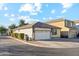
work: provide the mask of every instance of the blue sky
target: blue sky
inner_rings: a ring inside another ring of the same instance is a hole
[[[46,21],[59,18],[65,18],[70,20],[74,20],[79,19],[79,4],[77,3],[73,4],[75,3],[71,4],[73,3],[41,3],[43,4],[39,3],[2,3],[4,4],[0,4],[0,25],[6,26],[6,27],[10,25],[10,24],[14,24],[18,25],[20,19],[22,19],[26,21],[24,22],[29,22],[42,21]]]

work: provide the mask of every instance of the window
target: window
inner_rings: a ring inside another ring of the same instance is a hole
[[[52,35],[56,35],[57,33],[57,29],[53,29],[51,30],[52,34]]]
[[[70,24],[71,28],[73,25],[72,21]]]
[[[65,26],[68,27],[73,27],[74,23],[71,21],[65,20]]]

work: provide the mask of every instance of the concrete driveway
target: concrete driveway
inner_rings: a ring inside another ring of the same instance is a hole
[[[54,41],[55,42],[51,41],[53,42],[47,41],[32,41],[26,42],[26,44],[17,40],[14,40],[14,38],[11,38],[7,36],[1,36],[0,39],[0,55],[5,56],[79,56],[79,49],[78,44],[79,46],[78,42],[56,42]],[[69,48],[68,44],[69,45],[72,45],[73,47]],[[39,46],[35,46],[35,45],[39,45],[37,44],[41,45],[39,48]],[[53,45],[59,45],[56,47],[57,46],[54,47]],[[47,46],[45,47],[41,47],[41,46]],[[50,45],[52,45],[52,48],[51,47]],[[50,47],[48,47],[49,44]],[[77,47],[74,47],[75,45]],[[32,45],[33,43],[34,45]],[[63,44],[65,45],[62,45]],[[60,47],[61,46],[63,47]]]
[[[42,47],[51,48],[78,48],[79,46],[79,42],[74,42],[62,41],[29,41],[30,45]]]

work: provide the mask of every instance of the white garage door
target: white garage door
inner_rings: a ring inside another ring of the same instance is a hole
[[[43,31],[45,30],[42,31],[38,30],[40,31],[35,31],[35,40],[39,40],[40,38],[40,40],[45,39],[50,39],[50,31]]]

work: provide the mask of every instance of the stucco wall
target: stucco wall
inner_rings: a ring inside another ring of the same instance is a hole
[[[32,33],[33,29],[31,28],[27,28],[29,29],[25,29],[15,30],[14,33],[22,33],[26,34],[30,37],[32,38],[33,31]]]
[[[50,25],[60,27],[61,29],[61,31],[69,31],[69,28],[65,27],[65,22],[63,21],[58,21],[60,22],[55,22],[49,23]]]
[[[13,33],[19,33],[19,30],[14,30]]]
[[[65,22],[63,21],[58,21],[60,22],[55,22],[49,23],[50,25],[60,27],[61,29],[60,31],[58,28],[57,35],[52,35],[52,37],[60,37],[61,33],[61,31],[69,31],[69,28],[68,28],[64,26],[65,24]]]
[[[54,22],[48,23],[51,25],[56,26],[61,28],[64,27],[64,21],[60,21],[58,22]]]
[[[61,31],[69,31],[69,28],[65,27],[63,27],[62,26]]]
[[[47,28],[36,28],[33,30],[50,30],[51,32],[51,29]]]
[[[70,30],[68,34],[69,38],[75,38],[77,34],[77,31],[75,30]]]

